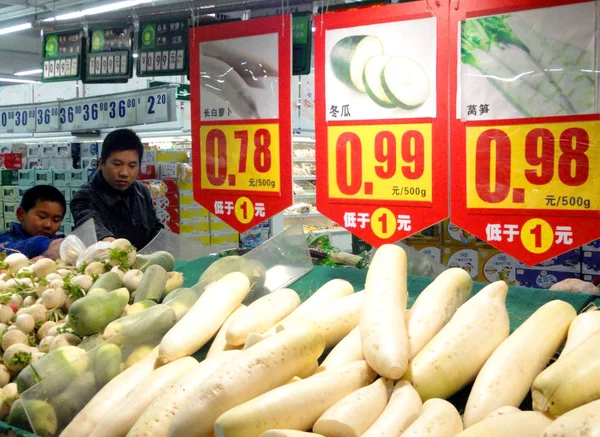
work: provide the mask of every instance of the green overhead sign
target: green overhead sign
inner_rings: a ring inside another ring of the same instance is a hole
[[[47,82],[68,81],[81,79],[83,62],[82,60],[84,39],[82,36],[82,29],[72,31],[55,33],[49,33],[44,35],[44,43],[42,57],[42,81]]]

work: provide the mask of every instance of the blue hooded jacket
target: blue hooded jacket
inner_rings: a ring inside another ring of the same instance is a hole
[[[47,251],[51,242],[59,238],[64,238],[63,234],[57,234],[53,237],[37,236],[31,237],[24,233],[21,223],[16,222],[12,222],[9,228],[0,232],[0,252],[4,249],[11,249],[20,252],[29,258],[33,258],[41,255]]]

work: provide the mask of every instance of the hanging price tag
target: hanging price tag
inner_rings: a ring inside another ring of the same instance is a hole
[[[397,125],[338,126],[328,128],[328,176],[330,197],[336,199],[393,201],[402,200],[409,201],[430,202],[432,198],[432,124],[403,124]]]
[[[82,106],[80,101],[75,100],[69,101],[60,105],[59,115],[59,119],[61,127],[61,131],[71,131],[81,129],[83,125]]]
[[[150,90],[146,90],[139,93],[137,101],[137,124],[165,122],[176,118],[176,97],[177,87],[161,87]]]
[[[14,133],[31,133],[36,131],[36,115],[35,106],[31,105],[25,105],[23,106],[16,106],[12,109],[8,111],[7,119],[8,123],[8,131]]]
[[[82,115],[81,115],[83,123],[87,126],[92,126],[95,128],[104,128],[108,126],[108,107],[103,96],[94,98],[85,99],[81,104]]]
[[[200,131],[201,143],[201,158],[203,165],[201,188],[205,189],[254,191],[265,193],[280,193],[281,188],[280,173],[280,165],[279,128],[277,124],[254,124],[244,125],[202,126]]]
[[[50,103],[40,104],[36,105],[36,132],[55,132],[59,131],[60,127],[59,116],[59,104],[55,102]]]
[[[120,95],[110,96],[104,100],[106,110],[108,126],[112,127],[129,126],[137,125],[137,111],[136,107],[138,103],[138,98],[134,96]]]

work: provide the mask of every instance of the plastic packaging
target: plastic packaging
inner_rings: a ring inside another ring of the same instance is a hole
[[[60,246],[59,252],[61,260],[70,265],[75,265],[79,257],[87,248],[78,236],[72,234],[67,236],[63,241]]]
[[[148,245],[137,251],[138,254],[145,255],[149,255],[158,251],[166,251],[172,254],[176,260],[187,261],[210,255],[211,251],[210,246],[203,245],[199,243],[180,236],[163,228]]]
[[[72,231],[72,235],[74,235],[78,237],[84,245],[86,247],[92,246],[93,244],[97,243],[97,237],[94,219],[92,217]]]
[[[107,259],[109,255],[109,249],[113,245],[110,243],[101,241],[96,243],[89,247],[82,253],[81,253],[76,262],[76,267],[81,267],[85,263],[90,263],[98,259]]]

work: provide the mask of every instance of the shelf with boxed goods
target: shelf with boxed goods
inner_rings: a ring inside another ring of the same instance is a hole
[[[509,285],[515,285],[516,281],[517,260],[503,252],[492,248],[479,248],[478,251],[479,257],[478,266],[479,270],[478,281],[483,282],[490,283],[501,280],[505,281]]]

